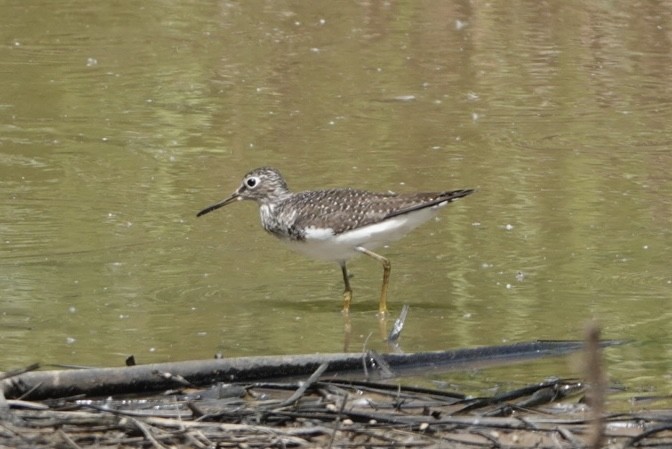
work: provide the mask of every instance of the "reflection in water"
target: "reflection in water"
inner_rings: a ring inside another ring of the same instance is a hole
[[[672,286],[668,267],[672,210],[669,152],[672,92],[669,86],[672,7],[666,3],[569,2],[509,4],[462,2],[424,5],[416,2],[285,5],[269,2],[176,3],[157,9],[128,5],[85,3],[74,0],[46,9],[9,1],[2,17],[0,128],[0,254],[2,367],[16,367],[34,361],[116,366],[131,352],[140,363],[212,356],[340,351],[343,338],[338,267],[305,260],[270,242],[259,228],[256,208],[240,206],[196,227],[193,214],[204,201],[238,181],[239,174],[259,165],[279,166],[297,191],[319,185],[405,192],[477,186],[479,194],[381,253],[395,262],[390,288],[392,315],[405,303],[411,305],[402,345],[408,351],[464,347],[543,338],[577,338],[587,318],[600,321],[606,338],[633,338],[638,344],[609,352],[610,374],[625,383],[660,387],[671,342],[667,302]],[[378,286],[362,283],[351,314],[350,348],[385,350],[373,308]],[[506,378],[527,382],[534,375],[573,373],[563,360],[508,370]],[[355,260],[349,268],[356,278],[377,279],[379,267]]]

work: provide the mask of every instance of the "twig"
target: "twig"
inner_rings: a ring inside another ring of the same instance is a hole
[[[162,445],[153,435],[148,427],[143,423],[139,420],[134,418],[130,418],[131,420],[136,426],[153,445],[158,449],[167,449],[166,446]]]
[[[340,430],[341,417],[342,417],[348,397],[348,393],[346,392],[342,400],[341,406],[337,415],[335,422],[334,428],[329,442],[328,449],[331,449],[335,440],[336,433]]]
[[[306,381],[302,383],[299,387],[290,397],[283,401],[278,404],[275,404],[273,408],[280,408],[285,407],[294,403],[300,399],[305,393],[308,388],[317,381],[320,377],[327,369],[329,365],[325,362],[320,365]]]
[[[5,372],[0,373],[0,380],[7,379],[27,372],[36,370],[40,368],[40,363],[34,363],[25,367]]]
[[[586,359],[585,363],[586,375],[589,385],[587,393],[589,397],[589,403],[591,407],[591,422],[588,432],[588,437],[587,442],[589,447],[595,449],[600,449],[604,440],[604,426],[603,419],[605,396],[605,382],[602,364],[600,346],[600,331],[598,326],[594,323],[589,323],[586,329],[585,355]]]
[[[582,444],[567,427],[560,426],[556,429],[562,436],[565,440],[570,442],[570,444],[574,447],[582,447]]]
[[[187,431],[183,433],[187,440],[189,440],[190,444],[195,447],[202,449],[206,449],[209,447],[214,447],[214,444],[210,441],[199,431],[193,431],[191,432]],[[198,437],[200,437],[206,440],[208,444],[204,444]]]
[[[72,447],[74,449],[82,449],[68,434],[61,429],[59,428],[57,432],[60,437],[66,442],[68,446]]]
[[[672,430],[672,425],[666,424],[651,428],[637,435],[627,442],[623,447],[628,447],[638,445],[638,443],[644,439],[661,432]]]

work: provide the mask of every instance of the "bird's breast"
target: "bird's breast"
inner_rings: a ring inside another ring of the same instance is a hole
[[[262,204],[260,207],[260,215],[262,227],[268,232],[281,239],[286,240],[303,240],[304,236],[303,232],[295,227],[296,213],[277,209],[277,205],[272,204]]]

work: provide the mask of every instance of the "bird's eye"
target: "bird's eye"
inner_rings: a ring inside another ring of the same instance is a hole
[[[245,182],[246,186],[249,188],[254,188],[256,187],[258,183],[258,179],[255,177],[249,177]]]

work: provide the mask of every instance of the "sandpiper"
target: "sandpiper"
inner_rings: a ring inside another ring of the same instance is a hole
[[[227,198],[203,209],[197,213],[198,217],[238,200],[255,200],[259,206],[262,226],[268,232],[288,244],[293,249],[315,259],[337,262],[341,268],[345,287],[343,295],[343,312],[348,314],[352,298],[352,294],[346,262],[355,255],[364,254],[381,262],[384,271],[379,303],[379,311],[382,316],[387,312],[387,295],[391,265],[389,260],[372,250],[402,237],[415,228],[436,216],[440,208],[453,201],[473,193],[474,189],[464,189],[451,191],[401,194],[389,193],[377,193],[348,188],[291,192],[279,171],[273,168],[263,167],[252,170],[245,175],[240,186]]]

